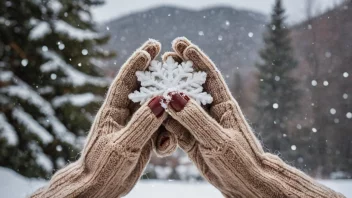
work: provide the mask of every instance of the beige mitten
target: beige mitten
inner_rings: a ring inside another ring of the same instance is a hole
[[[195,164],[206,179],[220,190],[225,197],[326,197],[345,197],[318,183],[302,172],[286,164],[277,156],[269,153],[265,153],[245,119],[237,103],[230,93],[221,75],[212,62],[200,49],[185,38],[176,38],[173,43],[173,47],[176,53],[168,53],[164,56],[172,56],[177,59],[190,60],[194,62],[194,68],[207,72],[207,80],[204,86],[206,92],[210,93],[213,97],[213,102],[210,106],[210,113],[208,113],[193,100],[179,94],[173,94],[169,107],[169,113],[173,119],[168,119],[164,125],[168,130],[177,136],[180,147],[187,152],[189,157]]]
[[[165,111],[160,104],[160,97],[157,97],[142,106],[133,114],[133,109],[135,109],[128,98],[128,94],[138,88],[137,79],[134,72],[146,69],[152,59],[156,57],[160,50],[160,45],[157,41],[149,40],[141,48],[136,51],[122,67],[109,89],[106,99],[99,111],[91,128],[84,148],[81,156],[77,161],[58,171],[51,179],[47,186],[40,189],[31,196],[34,197],[46,197],[50,198],[61,197],[95,197],[114,198],[126,195],[133,187],[140,177],[145,167],[149,160],[152,148],[151,139],[154,132],[159,128],[166,117]],[[131,119],[128,118],[132,115]]]

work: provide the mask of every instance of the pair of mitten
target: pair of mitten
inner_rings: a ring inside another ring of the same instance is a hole
[[[171,93],[166,112],[161,105],[162,96],[158,96],[141,106],[132,103],[128,98],[128,94],[139,88],[135,72],[145,70],[160,51],[161,47],[157,41],[150,40],[134,53],[130,59],[124,64],[110,87],[105,101],[98,113],[92,126],[80,159],[59,171],[52,178],[47,186],[38,190],[32,197],[120,197],[126,195],[133,187],[140,177],[149,159],[153,147],[159,155],[169,154],[175,149],[177,144],[185,151],[204,177],[213,185],[219,189],[225,197],[344,197],[318,183],[300,171],[286,164],[277,156],[264,152],[262,148],[245,119],[237,103],[230,93],[221,75],[212,62],[200,49],[185,38],[176,38],[173,43],[174,52],[168,52],[163,55],[163,61],[171,56],[177,61],[191,60],[195,69],[207,72],[207,79],[204,85],[204,90],[213,96],[212,104],[204,108],[186,95],[178,93]]]

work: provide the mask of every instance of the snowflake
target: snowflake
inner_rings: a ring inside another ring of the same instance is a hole
[[[135,103],[139,102],[142,104],[147,101],[151,98],[160,95],[164,96],[165,100],[170,100],[170,97],[167,95],[171,92],[176,92],[183,93],[192,98],[203,105],[210,104],[213,100],[211,95],[203,91],[202,83],[203,85],[206,80],[206,73],[201,71],[195,72],[194,73],[193,64],[191,61],[183,62],[179,65],[172,57],[168,57],[168,58],[164,64],[158,61],[152,61],[148,71],[136,71],[137,80],[141,82],[141,86],[140,91],[135,91],[127,96]]]

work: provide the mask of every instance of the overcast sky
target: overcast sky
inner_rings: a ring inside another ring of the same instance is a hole
[[[95,18],[98,22],[102,22],[106,21],[122,16],[132,13],[155,7],[163,5],[175,5],[175,6],[198,10],[204,8],[213,6],[220,5],[230,6],[236,8],[241,8],[258,11],[266,14],[270,13],[273,4],[276,0],[104,0],[107,2],[104,6],[94,9],[93,12]],[[305,18],[305,2],[309,0],[283,0],[284,6],[287,10],[288,20],[291,22],[296,22],[301,20]],[[341,0],[314,0],[314,10],[319,10],[321,11],[327,8],[332,6],[336,3],[343,1]]]

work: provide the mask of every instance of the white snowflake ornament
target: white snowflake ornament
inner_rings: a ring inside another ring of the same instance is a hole
[[[209,104],[214,100],[211,95],[203,91],[202,85],[206,82],[206,73],[201,71],[195,72],[194,73],[193,64],[191,61],[183,62],[180,64],[175,61],[172,57],[168,57],[165,63],[162,64],[161,62],[153,60],[149,68],[149,71],[136,71],[137,80],[141,82],[141,86],[140,91],[135,91],[128,96],[133,102],[142,104],[150,99],[155,96],[162,95],[165,99],[170,100],[170,96],[168,94],[171,92],[176,92],[183,93],[192,98],[199,103],[204,105]]]

